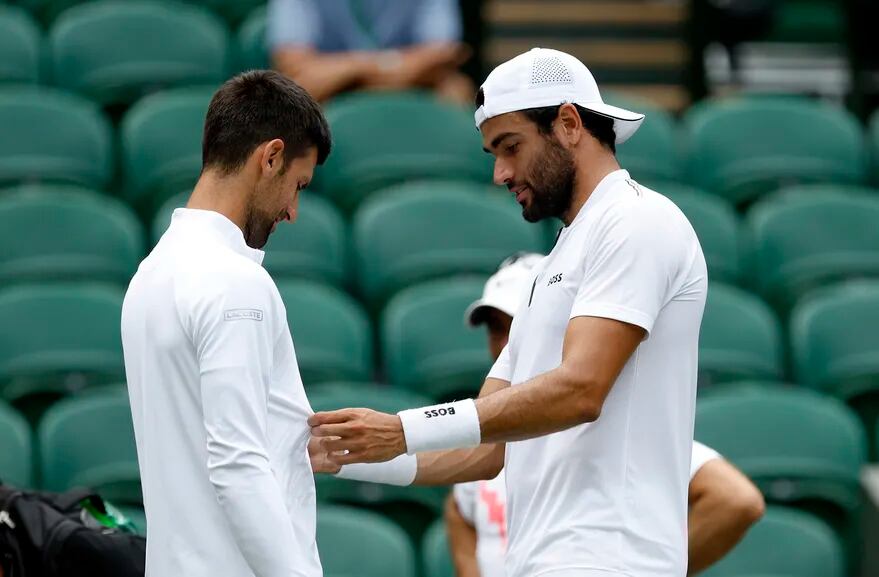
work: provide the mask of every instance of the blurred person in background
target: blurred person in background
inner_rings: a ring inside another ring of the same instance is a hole
[[[389,90],[430,89],[443,99],[464,104],[472,103],[474,92],[473,83],[458,69],[469,57],[469,49],[461,43],[461,19],[457,0],[270,0],[268,8],[267,37],[275,68],[300,84],[317,100],[325,101],[340,93],[356,90]]]
[[[694,441],[691,458],[688,503],[689,574],[700,572],[719,560],[739,542],[749,528],[762,517],[765,505],[762,495],[749,479],[712,449]],[[507,500],[505,475],[502,471],[495,479],[458,484],[446,500],[445,517],[451,555],[457,577],[503,577],[507,538],[506,519]],[[490,354],[495,361],[507,343],[512,322],[521,294],[529,289],[532,270],[544,255],[532,253],[519,253],[505,260],[494,275],[487,280],[482,297],[470,305],[465,314],[465,320],[472,327],[486,326]]]

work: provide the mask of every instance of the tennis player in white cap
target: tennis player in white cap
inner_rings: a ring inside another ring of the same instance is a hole
[[[512,323],[509,342],[491,369],[478,398],[409,410],[394,416],[359,408],[316,414],[309,419],[316,441],[310,444],[314,469],[327,472],[349,464],[337,474],[387,482],[447,483],[491,478],[506,468],[508,501],[506,574],[510,577],[683,577],[687,569],[687,492],[695,406],[699,332],[707,290],[705,259],[693,228],[679,209],[665,197],[637,183],[617,162],[614,150],[636,131],[644,116],[604,104],[592,74],[577,58],[554,50],[534,49],[496,67],[480,88],[475,117],[486,150],[495,156],[494,180],[514,193],[528,221],[557,218],[564,223],[552,252],[536,266]]]
[[[764,500],[759,490],[748,478],[711,448],[694,441],[689,471],[688,502],[688,571],[690,575],[700,572],[719,560],[739,542],[751,525],[761,518],[765,508]],[[494,479],[458,484],[446,500],[445,517],[451,555],[457,577],[505,577],[504,563],[507,541],[506,512],[506,477],[503,471]],[[533,253],[518,253],[505,260],[485,284],[482,296],[468,307],[465,313],[465,322],[473,328],[485,326],[491,355],[495,360],[507,344],[511,322],[518,306],[518,297],[530,283],[532,270],[544,256]]]

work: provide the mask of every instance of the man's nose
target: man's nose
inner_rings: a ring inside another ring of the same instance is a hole
[[[503,185],[513,181],[513,172],[508,163],[498,159],[495,160],[493,177],[494,183],[498,185]]]

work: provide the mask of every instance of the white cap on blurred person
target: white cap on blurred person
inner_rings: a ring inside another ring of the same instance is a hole
[[[497,272],[488,279],[484,287],[482,298],[471,303],[465,311],[465,322],[472,327],[478,326],[484,322],[487,309],[494,308],[512,317],[515,313],[521,296],[527,284],[532,280],[530,272],[534,267],[545,255],[524,252],[513,255],[502,262]]]
[[[522,110],[572,103],[603,116],[613,118],[617,145],[624,142],[639,128],[646,115],[606,104],[602,100],[596,81],[586,66],[577,58],[561,51],[542,48],[534,48],[499,65],[490,73],[481,87],[482,103],[475,112],[476,127],[480,128],[484,121],[499,115]]]

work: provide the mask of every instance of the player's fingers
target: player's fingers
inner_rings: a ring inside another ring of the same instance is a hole
[[[343,423],[351,419],[353,416],[350,410],[346,409],[326,412],[319,412],[312,415],[308,418],[308,422],[309,426],[314,427],[321,425]]]
[[[330,458],[335,464],[341,465],[345,465],[370,462],[366,454],[361,451],[349,451],[345,452],[338,452],[331,455]]]
[[[351,429],[350,425],[346,423],[341,424],[328,424],[316,426],[311,428],[311,434],[315,437],[350,437]]]
[[[350,443],[343,439],[336,437],[329,437],[321,439],[321,448],[331,456],[335,453],[342,453],[350,449]]]

